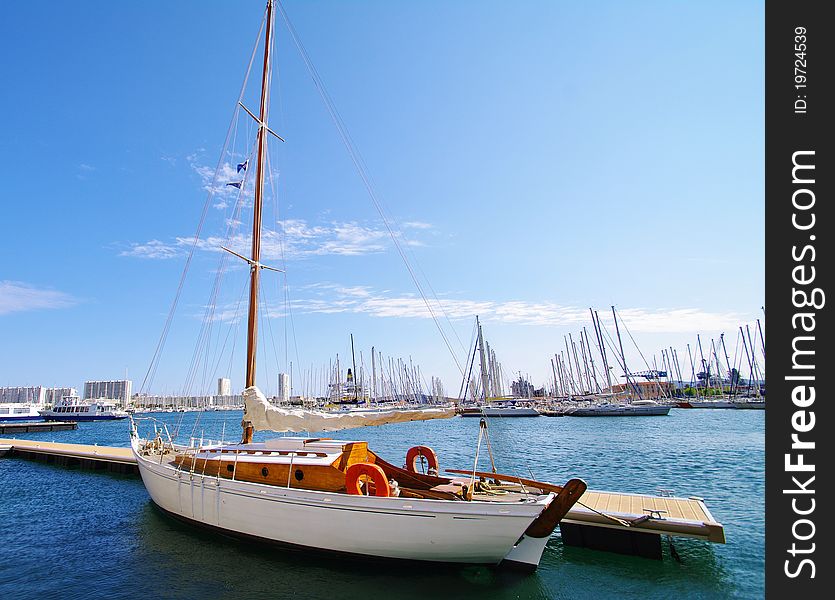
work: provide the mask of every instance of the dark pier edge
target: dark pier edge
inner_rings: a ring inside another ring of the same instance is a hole
[[[15,435],[23,433],[42,432],[48,432],[70,430],[74,430],[78,428],[78,422],[65,422],[47,421],[45,422],[8,422],[0,423],[0,435]]]
[[[568,523],[560,523],[560,530],[563,543],[567,546],[583,547],[595,550],[600,550],[661,560],[662,556],[661,536],[657,534],[612,529]]]
[[[768,352],[768,406],[766,418],[766,541],[765,590],[768,598],[831,598],[833,573],[832,564],[832,471],[833,449],[828,442],[835,430],[833,423],[827,346],[832,345],[831,307],[797,308],[792,301],[792,287],[822,288],[829,302],[835,302],[831,287],[832,257],[833,219],[831,208],[833,201],[833,128],[828,125],[835,107],[831,93],[835,39],[835,23],[825,15],[832,9],[824,2],[766,0],[765,9],[765,187],[766,218],[765,269]],[[792,402],[792,390],[801,383],[787,380],[786,376],[815,374],[815,381],[805,383],[816,388],[816,402],[803,410],[815,413],[815,425],[810,431],[798,434],[802,440],[815,442],[814,450],[792,450],[793,415],[801,409]],[[793,153],[812,150],[816,153],[806,161],[815,165],[812,185],[793,183]],[[795,30],[798,26],[806,29],[805,67],[807,88],[796,88]],[[804,335],[815,337],[804,345],[816,352],[802,359],[815,367],[801,371],[793,368],[793,338]],[[812,189],[816,199],[814,207],[800,212],[792,203],[793,192],[805,187]],[[799,286],[793,280],[793,269],[800,264],[816,267],[815,283]],[[785,454],[796,456],[802,451],[804,463],[816,466],[814,472],[786,472]],[[794,328],[792,315],[802,312],[814,312],[815,325],[813,333]],[[814,474],[813,495],[785,494],[784,490],[793,488],[792,475],[804,482]],[[817,220],[813,230],[800,230],[792,225],[793,212],[807,220],[813,211]],[[808,244],[815,245],[816,261],[793,259],[792,248],[799,250]],[[796,577],[790,577],[787,571],[796,572],[804,557],[814,562],[814,575],[808,563]],[[798,515],[791,501],[795,499],[799,510],[807,510],[813,497],[816,509],[807,515]],[[814,523],[814,536],[804,541],[796,536],[806,537],[812,529],[808,522],[795,525],[804,518]],[[791,555],[792,547],[808,550],[814,544],[814,553]],[[806,113],[796,103],[798,99],[807,101]]]

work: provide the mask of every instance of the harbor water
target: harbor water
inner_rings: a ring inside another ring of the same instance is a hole
[[[761,598],[764,593],[764,411],[673,409],[667,417],[535,418],[489,419],[489,434],[497,471],[559,483],[571,477],[583,477],[591,490],[654,494],[664,488],[681,497],[702,496],[715,518],[725,526],[727,545],[677,538],[673,541],[680,561],[675,560],[665,539],[661,561],[565,546],[555,531],[535,574],[521,575],[475,566],[396,565],[349,560],[253,545],[204,532],[171,520],[153,506],[139,477],[65,468],[18,458],[0,458],[0,518],[0,598],[289,598],[306,599],[429,598],[441,595],[458,598],[498,599],[701,598]],[[433,447],[444,468],[472,468],[478,436],[479,419],[456,418],[335,432],[327,437],[368,440],[371,448],[392,462],[401,463],[409,446],[421,444]],[[179,431],[179,442],[190,437],[235,440],[239,436],[241,411],[149,414]],[[22,438],[127,447],[129,421],[81,423],[76,431],[29,433]],[[479,463],[484,471],[490,467],[483,445]],[[277,435],[258,433],[255,441]]]

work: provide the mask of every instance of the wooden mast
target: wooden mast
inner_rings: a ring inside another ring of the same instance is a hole
[[[250,287],[247,338],[247,357],[245,387],[249,388],[256,385],[256,360],[258,299],[260,275],[260,259],[262,214],[267,125],[267,118],[269,95],[270,63],[270,53],[272,42],[273,0],[268,0],[267,4],[265,40],[259,120],[255,191],[253,215]],[[250,443],[252,439],[253,429],[245,415],[243,423],[243,443]]]

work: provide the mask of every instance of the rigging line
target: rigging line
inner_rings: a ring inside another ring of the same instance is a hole
[[[287,259],[285,249],[285,244],[286,230],[282,226],[282,235],[278,235],[282,267],[284,268],[283,279],[284,283],[283,292],[286,313],[288,318],[284,320],[285,354],[285,360],[289,354],[287,338],[287,323],[289,318],[291,334],[294,346],[297,364],[302,365],[299,356],[297,338],[294,324],[288,279]],[[268,152],[266,156],[270,186],[274,193],[274,197],[276,217],[276,223],[280,222],[278,218],[279,213],[278,204],[278,188],[273,179],[273,172],[271,166],[270,154]],[[292,373],[291,375],[291,387],[292,385]]]
[[[647,361],[633,337],[622,317],[621,318],[621,322],[623,325],[633,343],[633,344],[638,351],[648,371],[652,369],[652,368]]]
[[[477,332],[477,326],[475,322],[473,326],[473,331],[471,335],[471,341],[469,347],[473,348],[472,357],[470,361],[470,366],[467,374],[465,374],[459,389],[458,397],[463,403],[466,399],[466,394],[469,387],[469,382],[472,371],[475,358],[475,339]],[[470,354],[468,349],[468,358],[470,358]]]
[[[229,258],[226,254],[222,253],[213,284],[208,303],[205,309],[203,319],[185,384],[184,395],[189,395],[196,379],[202,358],[204,367],[202,386],[204,390],[207,384],[206,378],[213,326],[217,300],[228,263]],[[233,218],[228,221],[225,237],[225,242],[231,245],[232,237],[238,226],[238,218],[242,212],[248,181],[248,171],[245,171],[244,177],[241,187],[236,195],[236,200],[233,210]],[[250,148],[250,156],[254,149]],[[202,348],[205,347],[205,355]]]
[[[451,346],[450,342],[439,321],[399,241],[378,199],[373,185],[368,174],[361,156],[356,148],[346,127],[338,112],[308,54],[296,32],[281,2],[276,3],[282,15],[289,32],[301,55],[319,93],[340,135],[364,185],[411,277],[413,282],[417,289],[459,371],[464,375],[464,370]]]
[[[209,300],[205,308],[204,315],[198,337],[184,384],[183,395],[189,395],[196,379],[200,366],[204,345],[206,355],[208,355],[212,327],[220,281],[228,260],[228,258],[225,254],[220,256],[220,263],[216,272],[215,280]]]
[[[265,367],[262,377],[265,377],[267,383],[263,386],[265,391],[269,391],[270,379],[270,375],[268,371],[269,366],[266,359],[266,351],[267,347],[266,340],[267,334],[266,327],[259,327],[258,334],[260,342],[256,339],[256,348],[259,347],[264,351],[264,359],[260,364]],[[263,324],[266,319],[267,321],[267,309],[264,304],[263,286],[259,286],[258,293],[258,315],[259,323]]]
[[[225,150],[228,146],[233,127],[237,121],[237,117],[239,110],[239,104],[243,97],[259,43],[266,21],[266,10],[264,15],[241,87],[226,136],[223,148],[216,166],[213,180],[202,210],[201,217],[185,264],[180,279],[174,299],[148,369],[139,388],[140,393],[146,389],[146,382],[149,388],[157,371],[161,356],[182,291],[185,279],[197,247],[197,243],[200,237],[208,210],[209,204],[214,194],[214,186],[217,180],[224,158]]]
[[[214,368],[212,374],[213,377],[217,376],[220,368],[220,363],[223,358],[223,354],[230,337],[233,341],[233,349],[234,347],[234,341],[241,319],[241,310],[242,302],[249,283],[245,281],[243,286],[228,328],[227,333],[222,346],[216,354],[216,359]]]
[[[417,269],[428,287],[435,301],[438,305],[443,315],[454,335],[462,351],[466,352],[467,348],[464,347],[456,329],[453,325],[448,313],[443,309],[443,305],[440,300],[429,279],[424,272],[413,251],[407,248],[407,252],[412,256]],[[396,222],[395,218],[392,219]]]
[[[275,338],[272,327],[272,320],[269,316],[269,308],[267,305],[263,290],[259,290],[261,297],[261,305],[264,307],[265,317],[269,331],[270,337],[272,343],[277,372],[275,373],[281,373],[281,368],[278,359],[278,354],[275,343]]]
[[[278,188],[273,179],[273,169],[271,163],[271,154],[268,146],[265,153],[267,168],[269,179],[273,212],[273,220],[274,226],[273,230],[277,236],[279,247],[280,262],[285,274],[287,270],[287,265],[284,250],[284,236],[278,234],[279,218],[281,214],[279,200]],[[279,115],[278,119],[280,128],[283,128],[284,121],[281,101],[280,80],[280,70],[278,65],[278,61],[275,61],[277,88],[279,110]],[[289,357],[288,334],[288,318],[282,319],[283,338],[284,346],[283,345],[285,366],[290,362]],[[276,280],[276,287],[282,294],[282,298],[285,302],[285,316],[287,311],[286,278]],[[281,281],[285,282],[285,287],[282,289]],[[278,358],[276,355],[276,360],[278,364]]]
[[[462,402],[467,402],[467,392],[470,388],[470,384],[473,372],[473,367],[475,364],[475,353],[476,355],[475,339],[470,344],[470,346],[473,350],[471,354],[468,358],[470,358],[470,366],[467,373],[461,381],[461,386],[458,390],[458,399]],[[475,399],[475,389],[473,389],[473,399]]]
[[[266,152],[267,168],[270,178],[270,185],[274,216],[273,221],[277,223],[277,189],[273,181],[268,152]],[[281,367],[279,361],[279,357],[275,342],[275,338],[272,326],[272,318],[266,318],[270,339],[272,343],[276,368],[276,374],[281,373]],[[259,287],[259,294],[261,297],[261,304],[264,309],[265,317],[269,317],[270,313],[269,307],[266,300],[265,291],[266,285]],[[266,337],[266,331],[263,336]],[[282,265],[286,269],[286,265]],[[278,283],[275,287],[278,288]]]
[[[626,375],[626,367],[624,362],[622,362],[622,358],[620,355],[610,334],[603,323],[599,321],[599,326],[601,331],[605,336],[604,343],[607,345],[617,361],[617,365],[623,370],[625,377]]]

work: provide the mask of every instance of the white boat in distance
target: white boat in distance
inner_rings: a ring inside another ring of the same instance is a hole
[[[704,399],[700,400],[687,400],[676,402],[676,408],[689,408],[712,409],[731,409],[736,408],[734,401],[721,399],[707,400],[709,399]]]
[[[13,403],[0,404],[0,422],[19,421],[40,421],[42,418],[37,407],[29,404]]]
[[[501,565],[531,570],[536,569],[552,531],[587,488],[581,479],[571,479],[563,486],[506,475],[468,470],[446,470],[462,477],[441,477],[436,453],[424,446],[413,446],[406,454],[406,468],[395,466],[371,450],[366,442],[316,438],[288,437],[254,443],[253,431],[318,431],[355,427],[357,419],[376,425],[413,419],[454,416],[452,409],[429,415],[424,411],[402,411],[327,413],[274,407],[267,402],[255,383],[259,287],[261,268],[261,218],[267,138],[267,117],[274,1],[267,0],[260,112],[258,116],[243,108],[257,123],[257,156],[247,162],[256,164],[251,257],[232,252],[250,264],[245,401],[242,442],[237,444],[190,447],[175,444],[165,427],[156,426],[143,438],[139,433],[140,418],[131,417],[130,443],[144,484],[153,502],[170,516],[204,528],[253,541],[344,555],[417,561]],[[477,458],[487,422],[480,425],[473,453]]]
[[[126,419],[129,413],[116,409],[116,401],[107,399],[82,400],[74,396],[65,396],[51,408],[40,411],[40,415],[47,421],[100,421]]]
[[[481,406],[467,407],[461,409],[459,414],[463,417],[536,417],[541,415],[537,409],[530,406],[520,406],[510,401],[505,403],[492,403]]]
[[[590,417],[601,416],[667,416],[671,407],[666,405],[660,404],[653,400],[647,399],[645,400],[636,400],[630,403],[621,403],[617,402],[596,404],[592,404],[585,406],[578,406],[565,408],[561,413],[565,416]]]

